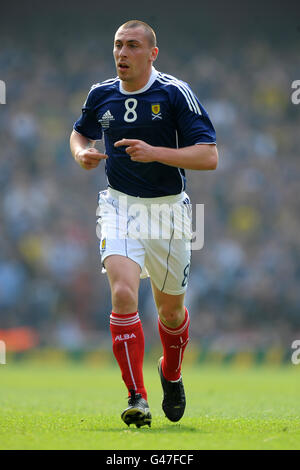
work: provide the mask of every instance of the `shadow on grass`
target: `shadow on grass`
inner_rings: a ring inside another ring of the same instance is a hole
[[[168,433],[178,433],[189,432],[187,433],[193,432],[195,433],[206,434],[210,432],[192,426],[188,426],[180,424],[175,425],[169,424],[171,425],[155,425],[150,428],[148,426],[144,426],[140,428],[138,428],[134,425],[126,428],[122,427],[109,427],[88,429],[84,429],[83,431],[92,432],[97,432],[130,433],[134,433],[138,432],[141,433],[146,431],[152,434],[158,433],[160,434],[165,432]]]

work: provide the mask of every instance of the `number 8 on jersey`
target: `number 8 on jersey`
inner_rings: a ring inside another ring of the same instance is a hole
[[[133,98],[128,98],[125,102],[125,104],[126,112],[124,116],[124,120],[129,123],[134,122],[137,118],[137,114],[135,110],[137,106],[138,102],[137,99]]]

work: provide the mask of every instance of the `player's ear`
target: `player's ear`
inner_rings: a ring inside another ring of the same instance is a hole
[[[156,59],[158,55],[159,50],[158,47],[152,47],[151,54],[151,60],[154,62]]]

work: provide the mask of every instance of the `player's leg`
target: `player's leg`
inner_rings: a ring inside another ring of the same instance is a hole
[[[151,417],[147,401],[147,393],[144,385],[143,374],[144,342],[144,334],[138,312],[138,293],[140,278],[140,266],[134,261],[124,256],[116,255],[109,255],[104,262],[110,284],[112,300],[112,310],[110,318],[110,328],[112,336],[113,347],[113,351],[120,368],[123,380],[127,388],[129,398],[128,407],[122,414],[122,418],[127,425],[134,423],[139,427],[145,424],[151,425]]]
[[[181,373],[181,367],[185,350],[189,339],[189,314],[184,305],[184,299],[187,286],[191,255],[190,244],[190,235],[181,229],[184,221],[189,228],[190,220],[189,216],[183,202],[177,211],[172,211],[170,219],[164,218],[165,228],[169,223],[170,231],[170,238],[150,239],[146,244],[146,254],[145,265],[150,275],[153,293],[159,317],[158,322],[159,332],[163,348],[163,355],[159,363],[159,372],[164,394],[162,406],[167,417],[172,421],[178,421],[183,415],[185,408],[185,396]],[[182,212],[184,219],[180,218]]]
[[[129,400],[129,406],[121,415],[126,424],[134,423],[138,426],[151,423],[151,416],[148,408],[147,395],[144,385],[143,376],[144,340],[143,331],[138,311],[138,294],[140,278],[144,265],[145,249],[140,241],[129,237],[128,232],[129,221],[127,211],[119,201],[118,194],[112,194],[110,189],[99,193],[97,216],[99,216],[97,221],[98,227],[97,234],[100,239],[100,253],[103,267],[102,271],[107,273],[111,289],[112,305],[112,311],[110,317],[110,324],[113,346],[113,351],[120,368],[123,380],[128,390]]]

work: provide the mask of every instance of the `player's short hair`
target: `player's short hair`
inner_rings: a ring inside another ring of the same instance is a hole
[[[156,35],[154,31],[151,26],[144,22],[139,20],[129,20],[120,26],[118,29],[129,29],[139,27],[143,27],[146,34],[149,40],[150,45],[151,47],[155,47],[157,46]]]

